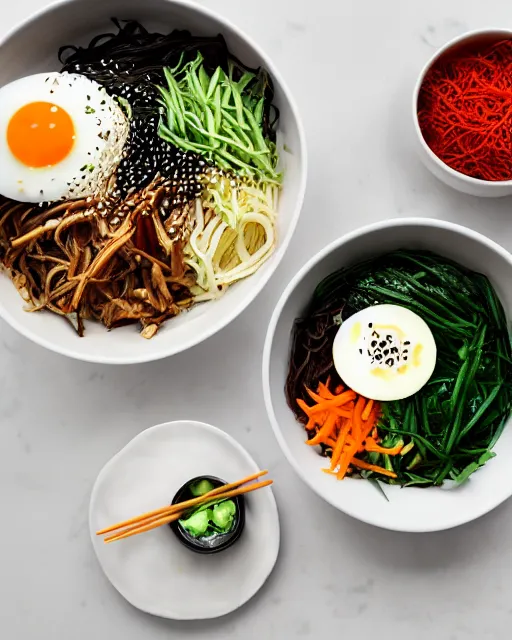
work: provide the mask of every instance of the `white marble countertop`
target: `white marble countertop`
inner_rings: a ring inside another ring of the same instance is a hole
[[[414,156],[409,121],[410,96],[417,72],[438,45],[467,29],[488,26],[512,27],[510,5],[502,0],[386,0],[314,0],[259,0],[255,4],[233,0],[208,0],[204,2],[228,16],[261,43],[284,73],[301,109],[309,143],[310,170],[308,191],[299,227],[285,259],[262,296],[226,330],[188,353],[154,364],[115,368],[72,362],[33,345],[0,322],[0,504],[0,637],[18,640],[87,640],[91,638],[225,640],[352,637],[371,632],[383,640],[467,640],[494,640],[506,634],[512,623],[512,542],[512,502],[503,505],[485,518],[456,530],[431,535],[406,535],[379,530],[355,521],[323,503],[300,482],[279,451],[264,410],[260,381],[260,359],[266,324],[280,292],[302,263],[330,240],[364,223],[389,217],[415,215],[449,219],[476,228],[512,250],[511,199],[484,201],[454,193],[431,177]],[[157,423],[183,417],[214,423],[239,439],[263,466],[273,469],[282,525],[282,548],[277,566],[266,586],[250,603],[231,616],[213,622],[175,623],[147,616],[134,609],[117,594],[100,571],[90,545],[87,524],[89,495],[94,479],[105,462],[139,431]],[[0,33],[43,4],[46,0],[21,0],[3,4]]]

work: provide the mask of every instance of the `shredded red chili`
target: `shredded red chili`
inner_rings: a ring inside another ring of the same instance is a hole
[[[512,180],[512,38],[481,46],[478,51],[464,50],[444,56],[437,60],[427,73],[420,90],[418,102],[418,115],[420,127],[426,142],[431,149],[442,161],[455,170],[472,177],[490,181]]]

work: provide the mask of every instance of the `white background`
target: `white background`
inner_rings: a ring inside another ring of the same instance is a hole
[[[118,638],[125,640],[226,639],[350,638],[373,635],[381,640],[466,640],[492,640],[509,635],[512,621],[512,503],[507,503],[481,520],[452,531],[427,535],[405,535],[378,530],[344,516],[319,500],[297,478],[280,453],[266,417],[260,382],[260,359],[267,321],[282,289],[301,264],[332,239],[369,221],[413,215],[450,219],[472,227],[512,249],[512,200],[486,201],[455,194],[432,178],[414,157],[410,124],[411,91],[419,70],[438,45],[466,30],[485,26],[512,27],[512,6],[503,0],[256,0],[209,0],[203,3],[228,16],[258,41],[276,61],[296,97],[307,131],[310,165],[307,197],[297,231],[281,267],[255,303],[221,334],[185,354],[154,364],[112,368],[69,361],[33,345],[0,323],[0,637],[18,640],[80,640]],[[87,525],[89,494],[95,477],[105,462],[137,433],[154,424],[183,417],[209,422],[233,434],[275,478],[282,525],[282,545],[277,567],[264,589],[238,613],[213,622],[175,623],[145,616],[123,601],[99,570],[89,541]],[[44,4],[46,0],[22,0],[2,3],[1,33]]]

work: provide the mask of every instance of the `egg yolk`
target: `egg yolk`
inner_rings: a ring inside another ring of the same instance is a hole
[[[73,121],[69,114],[60,107],[48,102],[32,102],[21,107],[10,119],[7,130],[7,144],[12,154],[23,164],[32,168],[40,168],[56,165],[68,156],[74,144],[75,134]]]

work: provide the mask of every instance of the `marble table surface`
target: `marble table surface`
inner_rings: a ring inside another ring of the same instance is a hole
[[[429,175],[414,155],[409,121],[411,92],[418,71],[438,45],[466,30],[484,26],[512,27],[512,12],[504,0],[386,0],[278,0],[207,0],[203,3],[232,18],[271,54],[289,82],[303,116],[309,147],[310,170],[307,196],[298,229],[284,261],[263,294],[230,328],[185,354],[153,364],[117,368],[78,363],[42,350],[0,322],[0,637],[18,640],[158,639],[223,640],[353,637],[362,633],[378,633],[380,640],[467,640],[494,640],[506,634],[512,623],[512,537],[512,502],[506,503],[485,518],[458,529],[437,534],[407,535],[379,530],[352,520],[320,501],[299,481],[279,450],[266,416],[260,382],[260,360],[266,325],[275,302],[286,283],[304,261],[333,238],[371,221],[409,215],[449,219],[472,227],[512,249],[511,200],[485,201],[453,192]],[[107,460],[141,430],[166,420],[189,418],[213,423],[235,436],[263,466],[273,469],[282,525],[282,548],[276,569],[262,591],[237,613],[212,622],[176,623],[146,616],[134,609],[117,594],[100,571],[90,545],[87,522],[89,495],[96,475]],[[45,4],[45,0],[3,2],[0,33]]]

